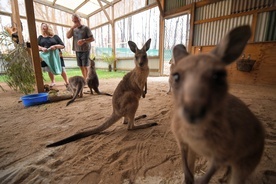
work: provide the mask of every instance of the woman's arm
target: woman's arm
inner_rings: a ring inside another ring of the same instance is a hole
[[[39,51],[41,51],[46,52],[47,50],[47,48],[42,46],[41,45],[41,40],[42,36],[40,35],[38,38],[38,47]]]
[[[55,41],[57,42],[50,47],[48,47],[52,50],[59,49],[61,49],[65,48],[64,44],[58,35],[54,35],[53,39],[54,37]]]

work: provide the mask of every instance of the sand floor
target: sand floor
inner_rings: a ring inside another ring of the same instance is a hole
[[[67,100],[34,106],[27,108],[18,102],[22,94],[13,91],[4,83],[0,84],[6,91],[0,91],[0,183],[10,184],[27,183],[41,183],[104,184],[128,184],[132,183],[143,184],[180,184],[183,180],[180,153],[170,129],[170,123],[173,103],[172,96],[166,94],[168,88],[167,77],[148,77],[148,93],[146,98],[141,98],[139,107],[136,115],[148,114],[146,118],[137,121],[137,123],[155,122],[159,125],[147,129],[132,131],[127,131],[127,127],[119,121],[105,131],[98,135],[91,136],[66,145],[54,148],[45,148],[46,145],[80,131],[94,127],[102,123],[112,113],[111,97],[106,96],[85,94],[83,98],[77,98],[75,102],[66,107]],[[262,122],[266,130],[266,141],[265,150],[261,162],[250,179],[249,183],[255,183],[272,184],[276,182],[276,86],[230,85],[230,92],[243,100]],[[112,93],[121,79],[100,80],[100,91]],[[206,161],[201,158],[197,162],[197,172],[202,175],[206,169]],[[223,172],[223,168],[212,178],[211,183],[217,183]],[[56,87],[61,91],[65,90],[63,83],[58,83]]]

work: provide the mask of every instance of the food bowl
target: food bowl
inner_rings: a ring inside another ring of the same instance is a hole
[[[23,103],[24,106],[26,107],[42,104],[48,102],[48,93],[40,93],[36,94],[33,94],[22,96],[21,99]]]

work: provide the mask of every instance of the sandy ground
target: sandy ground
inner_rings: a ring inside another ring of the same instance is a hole
[[[144,184],[177,184],[183,182],[180,153],[170,129],[170,124],[172,109],[172,95],[167,95],[168,86],[166,77],[148,77],[148,93],[145,99],[142,98],[136,115],[147,114],[147,118],[139,120],[136,123],[157,122],[158,126],[142,130],[130,131],[119,121],[101,134],[92,136],[66,145],[54,148],[45,148],[46,145],[82,130],[94,127],[104,122],[111,113],[112,109],[111,102],[111,97],[106,96],[85,94],[82,99],[78,98],[74,103],[66,107],[67,100],[25,108],[22,103],[17,102],[22,95],[9,89],[6,84],[0,83],[7,92],[0,91],[0,183],[10,184],[15,183],[41,183],[104,184],[127,184],[131,183]],[[230,92],[241,98],[257,116],[262,122],[266,129],[266,141],[265,150],[261,162],[248,183],[256,183],[271,184],[276,183],[276,112],[276,86],[230,85]],[[100,90],[105,92],[112,93],[121,79],[111,79],[107,80],[100,80]],[[197,162],[197,173],[203,174],[206,169],[206,161],[200,157]],[[222,168],[212,179],[210,183],[217,183],[224,171]],[[56,87],[61,91],[66,89],[61,82]]]

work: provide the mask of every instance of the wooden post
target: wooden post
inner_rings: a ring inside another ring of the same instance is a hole
[[[13,0],[12,2],[11,0],[12,12],[12,20],[13,24],[16,24],[11,26],[14,27],[17,29],[17,33],[19,41],[19,44],[23,44],[22,28],[22,27],[19,14],[18,1],[19,0]]]
[[[44,86],[41,68],[40,58],[39,53],[38,46],[36,29],[34,11],[33,0],[25,0],[25,4],[27,21],[29,30],[29,34],[31,47],[31,54],[34,67],[35,75],[36,79],[37,91],[39,93],[44,92]]]
[[[163,16],[160,16],[160,33],[159,38],[160,36],[159,41],[159,56],[160,60],[159,61],[159,73],[162,77],[163,74],[164,62],[164,35],[165,29],[164,31],[165,25],[165,20]]]
[[[114,5],[112,5],[112,19],[111,23],[112,35],[112,53],[114,56],[115,60],[113,64],[113,67],[114,71],[117,71],[117,61],[116,52],[115,47],[116,49],[115,40],[115,29],[114,14]]]
[[[192,3],[192,5],[190,11],[190,27],[189,42],[187,50],[188,48],[188,52],[193,53],[191,52],[192,50],[193,44],[193,40],[194,36],[193,38],[194,29],[194,25],[195,9],[195,3]]]

